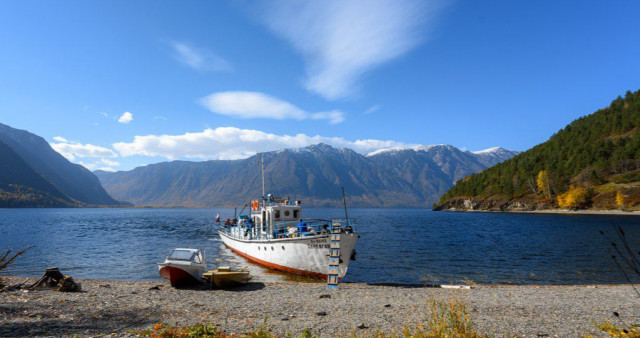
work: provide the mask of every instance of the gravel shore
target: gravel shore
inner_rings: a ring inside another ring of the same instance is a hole
[[[317,335],[330,337],[352,335],[372,336],[379,330],[389,333],[400,333],[406,325],[415,327],[415,323],[424,322],[428,301],[458,299],[466,302],[475,327],[482,333],[494,336],[557,336],[561,337],[590,335],[603,336],[593,325],[604,320],[615,321],[613,311],[619,312],[622,319],[628,323],[640,323],[640,299],[631,286],[478,286],[469,290],[458,290],[409,286],[387,286],[343,283],[338,290],[329,291],[323,283],[286,282],[282,283],[253,283],[240,288],[225,290],[211,290],[206,286],[184,290],[174,289],[165,282],[137,282],[90,280],[78,280],[82,285],[83,293],[65,293],[46,290],[27,292],[22,290],[0,293],[0,336],[44,336],[117,334],[126,335],[136,329],[150,328],[160,322],[176,324],[214,323],[229,332],[239,334],[256,329],[265,323],[270,330],[279,335],[290,333],[296,336],[306,329]],[[6,282],[13,283],[24,280],[24,277],[5,277]]]

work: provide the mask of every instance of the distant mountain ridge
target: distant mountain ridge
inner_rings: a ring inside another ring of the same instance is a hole
[[[478,155],[445,145],[430,146],[419,148],[396,148],[363,155],[346,148],[335,148],[325,144],[318,144],[302,148],[281,150],[264,153],[266,168],[265,176],[267,192],[278,195],[285,194],[314,206],[336,206],[341,204],[340,187],[345,186],[351,206],[372,207],[428,207],[457,180],[515,155],[517,152],[496,148],[494,156]],[[199,162],[176,161],[159,163],[115,173],[102,171],[95,172],[107,191],[117,199],[129,201],[137,205],[173,206],[241,205],[261,195],[261,181],[260,168],[257,164],[260,154],[246,159],[229,161],[216,160]]]
[[[0,162],[5,169],[13,174],[3,175],[0,184],[6,187],[11,184],[15,186],[19,180],[20,186],[24,187],[23,192],[29,191],[37,195],[48,194],[63,201],[64,206],[83,205],[121,205],[122,203],[114,199],[105,191],[97,177],[87,169],[80,165],[72,163],[57,152],[41,137],[27,131],[16,129],[0,123],[0,142],[7,147],[2,150],[11,157],[1,157]],[[41,205],[35,200],[32,206],[53,206],[48,201]]]

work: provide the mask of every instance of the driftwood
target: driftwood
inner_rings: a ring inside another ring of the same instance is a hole
[[[9,255],[12,251],[12,249],[8,249],[0,258],[0,271],[4,269],[10,265],[17,257],[23,254],[28,250],[32,248],[34,246],[29,246],[29,247],[21,249],[12,256],[10,258]]]
[[[28,279],[28,278],[22,282],[14,284],[3,286],[4,285],[0,285],[0,292],[5,292],[12,291],[17,289],[21,289],[23,285],[27,283]]]
[[[18,257],[23,254],[34,246],[30,246],[19,250],[14,255],[10,256],[12,249],[6,250],[4,254],[0,254],[0,272],[6,268]],[[0,279],[0,291],[9,291],[20,288],[28,281],[26,280],[21,283],[14,284],[10,285],[4,285],[3,279]]]
[[[80,283],[76,283],[74,282],[72,277],[70,276],[65,276],[59,283],[59,287],[56,291],[65,292],[77,292],[81,291],[81,285]]]
[[[43,276],[37,281],[33,284],[26,288],[32,290],[42,287],[47,287],[52,288],[58,286],[57,291],[66,292],[76,292],[81,290],[81,286],[80,283],[75,283],[71,276],[65,276],[60,272],[58,267],[51,268],[47,268]]]

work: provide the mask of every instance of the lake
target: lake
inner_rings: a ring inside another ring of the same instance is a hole
[[[627,283],[608,252],[609,246],[598,231],[603,230],[612,238],[616,237],[612,225],[623,227],[632,248],[640,251],[640,217],[627,216],[473,213],[434,212],[421,209],[349,209],[349,216],[357,218],[357,229],[361,236],[356,248],[358,259],[351,264],[344,282],[454,283],[471,281],[480,284],[566,284]],[[224,247],[218,237],[213,219],[218,211],[223,219],[233,217],[234,209],[185,209],[125,208],[117,209],[88,208],[84,209],[0,209],[0,251],[10,248],[17,249],[30,245],[36,246],[15,262],[4,274],[32,276],[41,275],[48,266],[59,266],[64,274],[79,278],[128,280],[159,280],[156,263],[162,261],[173,247],[195,247],[204,249],[208,260],[216,265],[248,266],[257,280],[274,281],[289,279],[288,275],[271,271],[252,264]],[[339,208],[306,208],[304,217],[313,218],[344,217],[344,210]]]

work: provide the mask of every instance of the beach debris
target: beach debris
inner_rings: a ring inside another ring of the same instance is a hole
[[[363,323],[361,323],[357,328],[361,329],[365,329],[369,328],[368,326]]]
[[[328,314],[324,311],[321,311],[316,313],[318,316],[325,316]]]
[[[81,284],[74,281],[72,277],[63,275],[60,271],[58,267],[54,267],[50,268],[47,268],[43,276],[37,281],[33,284],[26,288],[30,290],[34,290],[38,288],[45,287],[53,288],[58,286],[57,291],[66,292],[77,292],[81,291]]]
[[[156,286],[151,287],[147,290],[160,290],[159,286],[157,284]]]
[[[331,298],[331,295],[329,294],[324,294],[319,296],[320,299],[327,298]]]
[[[383,306],[386,308],[390,308],[391,306],[391,304],[387,304]]]
[[[12,291],[17,289],[21,289],[24,284],[29,280],[27,279],[23,280],[25,281],[19,283],[8,285],[0,285],[0,292],[5,292]]]
[[[32,248],[33,248],[33,246],[29,246],[18,251],[13,255],[10,258],[9,256],[12,251],[12,249],[8,249],[1,257],[0,255],[0,271],[6,268],[18,257],[23,254],[28,250]]]
[[[0,272],[6,268],[18,257],[23,254],[34,246],[30,246],[20,250],[11,256],[9,256],[13,250],[11,249],[6,250],[4,254],[0,254]],[[10,291],[19,288],[21,288],[23,283],[16,284],[10,285],[5,285],[1,277],[0,279],[0,291]]]
[[[104,288],[111,288],[110,284],[103,284],[99,285],[99,287]]]
[[[81,284],[79,283],[74,282],[73,278],[70,276],[65,276],[60,282],[57,291],[62,292],[77,292],[81,291]]]

